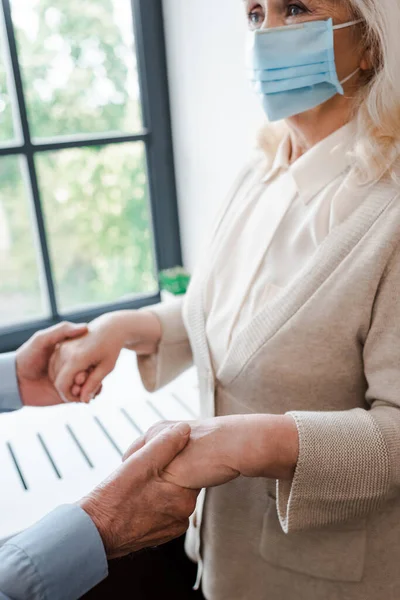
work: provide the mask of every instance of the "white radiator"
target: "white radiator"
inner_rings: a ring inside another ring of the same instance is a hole
[[[59,505],[76,501],[88,492],[120,464],[122,454],[139,435],[160,419],[177,420],[192,420],[199,414],[199,400],[196,374],[193,368],[174,382],[155,394],[148,394],[141,384],[133,352],[123,351],[114,372],[107,378],[101,396],[89,405],[72,404],[43,409],[25,408],[21,411],[0,416],[0,543],[28,527]]]

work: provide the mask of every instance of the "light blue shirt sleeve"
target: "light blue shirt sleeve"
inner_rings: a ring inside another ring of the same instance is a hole
[[[107,558],[101,538],[93,522],[85,511],[77,505],[66,505],[58,508],[25,532],[8,541],[0,550],[0,600],[76,600],[105,578],[108,574]]]
[[[0,354],[0,412],[7,412],[20,409],[23,405],[20,397],[16,372],[16,359],[14,353],[9,353],[5,354]]]

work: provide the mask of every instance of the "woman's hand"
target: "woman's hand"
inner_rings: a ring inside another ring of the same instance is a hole
[[[161,326],[156,316],[148,311],[120,311],[102,316],[90,323],[88,334],[82,338],[61,344],[56,350],[51,360],[50,367],[50,376],[58,392],[64,400],[73,402],[80,398],[81,402],[90,402],[98,391],[104,378],[114,369],[116,362],[123,347],[136,351],[139,354],[150,354],[156,352],[158,344],[161,338]]]
[[[212,419],[190,423],[192,431],[190,440],[186,448],[164,471],[162,475],[164,480],[186,488],[196,489],[220,485],[238,477],[240,473],[237,467],[238,457],[237,445],[234,438],[238,439],[237,425],[229,418]],[[140,449],[162,431],[174,424],[166,421],[155,424],[142,438],[137,440],[124,455],[124,460]]]
[[[190,422],[192,432],[189,444],[165,470],[162,477],[168,481],[184,487],[196,489],[221,485],[241,475],[249,477],[264,477],[280,479],[291,479],[297,462],[298,454],[298,432],[294,421],[291,416],[257,415],[235,415],[194,422]],[[134,443],[124,456],[124,460],[143,446],[164,428],[170,426],[171,422],[161,422],[152,427],[145,435]]]

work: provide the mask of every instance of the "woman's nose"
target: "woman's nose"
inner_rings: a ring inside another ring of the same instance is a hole
[[[269,0],[265,1],[265,17],[264,21],[262,25],[262,29],[281,27],[286,24],[282,16],[282,11],[277,9],[276,2]]]
[[[265,13],[267,14],[266,15],[264,21],[262,25],[262,29],[281,27],[285,24],[279,16],[274,11],[270,10]]]

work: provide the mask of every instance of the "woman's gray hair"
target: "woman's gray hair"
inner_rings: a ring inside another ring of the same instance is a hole
[[[361,89],[356,118],[357,134],[352,155],[355,161],[355,168],[363,183],[369,183],[375,181],[389,171],[398,183],[399,177],[398,169],[400,156],[400,69],[399,65],[400,49],[400,2],[396,0],[348,0],[355,11],[365,21],[365,31],[364,46],[370,51],[373,71],[365,86]]]

